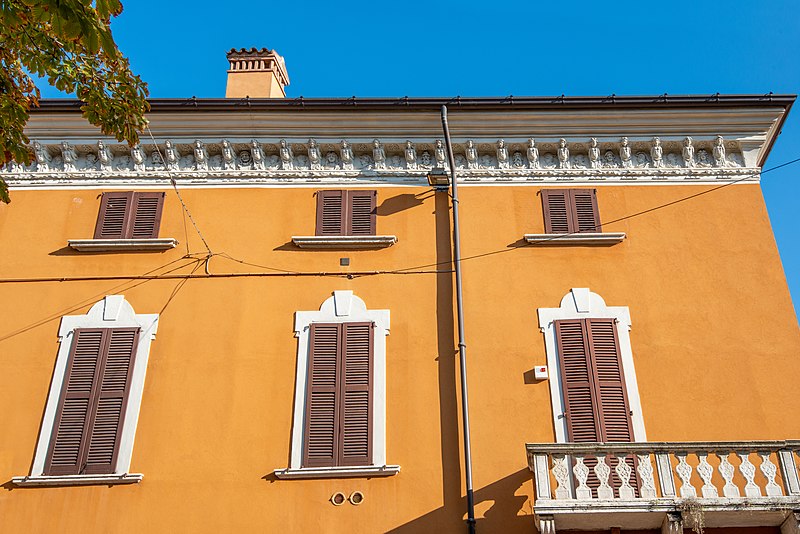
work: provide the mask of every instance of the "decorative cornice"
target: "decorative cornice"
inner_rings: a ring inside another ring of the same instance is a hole
[[[167,185],[173,180],[182,186],[220,186],[340,184],[425,184],[428,170],[447,165],[441,139],[392,140],[242,139],[205,140],[185,139],[162,140],[156,145],[130,147],[101,140],[94,143],[34,140],[35,161],[27,166],[10,163],[1,174],[10,186],[19,188],[156,186]],[[725,141],[721,136],[701,139],[683,138],[552,139],[468,140],[453,144],[459,183],[525,183],[679,182],[758,181],[760,169],[753,165],[753,154],[745,141]]]

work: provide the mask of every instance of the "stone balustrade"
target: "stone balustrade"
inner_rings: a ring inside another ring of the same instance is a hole
[[[634,514],[636,527],[648,528],[672,516],[673,520],[688,509],[703,510],[715,526],[741,525],[744,519],[731,514],[739,510],[748,510],[748,520],[755,525],[781,525],[792,511],[800,510],[800,479],[797,468],[797,456],[800,451],[800,441],[783,441],[600,443],[526,444],[529,466],[533,472],[536,495],[534,511],[540,518],[540,527],[554,531],[558,516],[564,516],[559,529],[586,525],[586,517],[576,523],[575,517],[591,512],[607,512],[619,515]],[[625,521],[620,517],[617,522],[625,526]]]

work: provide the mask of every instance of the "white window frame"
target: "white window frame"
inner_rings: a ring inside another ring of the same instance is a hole
[[[66,485],[132,483],[139,482],[144,475],[129,473],[151,342],[155,337],[158,325],[159,314],[136,314],[123,295],[109,295],[93,305],[86,315],[62,317],[59,333],[59,348],[30,476],[12,478],[16,485]],[[61,475],[55,476],[43,475],[47,454],[54,429],[54,424],[63,386],[70,352],[76,328],[122,328],[138,326],[141,330],[135,352],[134,363],[116,465],[113,474],[74,475]]]
[[[563,399],[555,321],[574,319],[615,319],[618,340],[629,405],[632,412],[633,439],[637,442],[647,441],[629,334],[631,323],[629,308],[624,306],[608,307],[602,297],[586,288],[573,288],[561,299],[560,308],[538,308],[539,327],[544,335],[555,432],[557,443],[567,443],[567,429],[564,399]]]
[[[363,300],[348,290],[334,292],[321,306],[319,311],[296,311],[295,316],[295,335],[298,339],[297,366],[290,460],[289,468],[274,470],[275,475],[279,478],[313,478],[359,476],[386,476],[398,473],[401,466],[386,464],[386,337],[389,333],[390,323],[390,310],[368,310]],[[368,466],[302,467],[307,394],[310,327],[312,323],[347,323],[351,322],[371,322],[375,324],[373,346],[372,433],[372,463]]]

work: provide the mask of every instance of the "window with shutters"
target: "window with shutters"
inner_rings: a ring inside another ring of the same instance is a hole
[[[628,307],[608,307],[601,297],[585,288],[574,288],[562,298],[559,308],[538,308],[539,324],[544,335],[556,438],[558,442],[613,442],[646,441],[644,426],[629,333],[631,321]]]
[[[13,479],[17,485],[55,485],[129,483],[141,480],[142,474],[129,474],[135,428],[138,417],[150,344],[157,330],[158,314],[137,315],[121,295],[111,295],[94,305],[85,316],[63,316],[59,333],[61,341],[31,473],[27,476]]]
[[[376,235],[376,206],[377,190],[324,190],[317,192],[317,203],[316,236],[343,236]]]
[[[93,239],[69,239],[69,246],[76,250],[90,252],[123,250],[154,251],[166,250],[177,246],[177,241],[173,238],[158,238],[165,196],[165,192],[106,192],[102,194]]]
[[[625,232],[603,232],[598,209],[597,193],[595,189],[543,189],[541,193],[545,234],[525,234],[524,239],[530,243],[549,244],[556,245],[569,243],[582,244],[613,244],[622,241],[625,237]]]
[[[393,235],[377,235],[377,190],[323,190],[316,192],[316,214],[315,235],[292,236],[292,242],[300,248],[323,249],[365,249],[386,248],[397,242],[397,237]]]
[[[399,466],[386,463],[386,338],[389,328],[389,310],[368,310],[364,302],[350,291],[334,291],[332,296],[323,303],[319,311],[297,311],[295,319],[295,333],[298,339],[297,369],[290,463],[288,468],[274,470],[278,478],[303,478],[394,475],[399,471]]]
[[[165,194],[164,192],[107,192],[102,195],[94,237],[96,239],[135,239],[156,238],[158,235]]]

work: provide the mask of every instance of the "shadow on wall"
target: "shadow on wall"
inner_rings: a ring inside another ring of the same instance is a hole
[[[438,347],[438,369],[440,421],[443,506],[387,532],[399,534],[441,532],[466,532],[466,497],[462,494],[463,474],[461,467],[462,445],[459,430],[461,415],[458,402],[458,359],[455,321],[454,278],[452,272],[436,274],[436,303]],[[534,524],[529,507],[525,508],[528,499],[527,495],[515,495],[524,484],[532,485],[529,469],[525,468],[474,492],[479,532],[518,532],[528,534],[533,531]],[[435,195],[436,260],[440,269],[452,267],[452,235],[450,199],[448,193],[442,192]]]
[[[532,490],[532,476],[528,469],[524,468],[474,492],[477,520],[476,531],[480,533],[519,533],[530,534],[535,531],[535,524],[530,507],[528,496]],[[466,496],[445,503],[445,505],[388,532],[394,534],[411,534],[437,532],[467,532],[466,521]],[[516,494],[525,485],[531,485],[530,490],[521,495]]]

